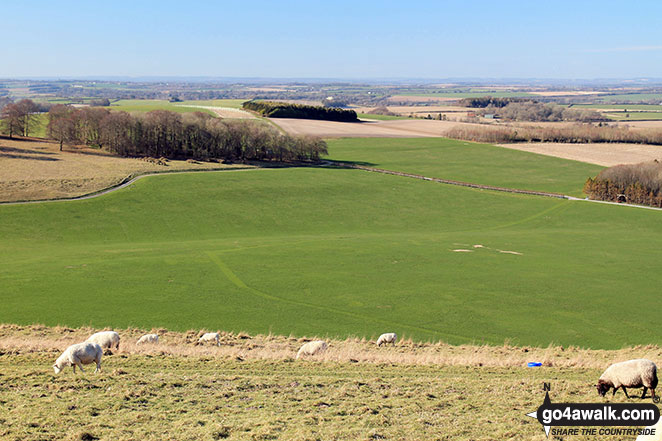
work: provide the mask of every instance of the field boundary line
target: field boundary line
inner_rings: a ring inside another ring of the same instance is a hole
[[[569,199],[570,197],[566,195],[557,193],[536,191],[493,186],[439,178],[429,177],[422,175],[377,168],[342,162],[330,161],[330,163],[344,168],[357,169],[367,171],[406,177],[446,184],[466,187],[479,189],[522,194],[550,197],[562,199]]]
[[[536,196],[548,197],[573,201],[578,201],[598,203],[635,208],[640,208],[659,211],[662,211],[662,208],[631,204],[596,200],[586,198],[582,198],[556,193],[493,186],[432,177],[410,173],[401,172],[373,167],[364,166],[356,164],[347,163],[340,161],[329,161],[324,164],[327,166],[336,166],[349,169],[355,169],[372,172],[387,174],[440,183],[478,189]]]

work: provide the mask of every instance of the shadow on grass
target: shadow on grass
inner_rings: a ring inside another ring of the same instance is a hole
[[[362,161],[340,160],[326,160],[321,162],[316,166],[325,166],[325,168],[346,168],[347,165],[352,166],[362,166],[373,167],[379,165],[371,162]]]
[[[0,146],[0,153],[17,154],[33,154],[48,155],[52,155],[56,152],[52,152],[43,150],[38,150],[24,149],[2,146]]]
[[[5,153],[0,153],[0,158],[15,159],[23,159],[41,161],[58,161],[61,159],[51,157],[37,156],[32,156],[19,154]]]

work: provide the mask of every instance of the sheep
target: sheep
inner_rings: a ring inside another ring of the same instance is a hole
[[[397,334],[395,333],[385,333],[381,335],[380,336],[376,343],[378,346],[382,346],[382,344],[386,344],[390,343],[393,345],[395,345],[397,338]]]
[[[220,336],[218,332],[214,332],[216,333],[206,333],[199,338],[198,343],[198,344],[202,344],[206,342],[215,342],[216,346],[220,346]]]
[[[119,350],[120,338],[118,333],[113,331],[102,331],[94,334],[89,337],[86,341],[96,343],[103,349],[107,348],[112,349],[114,346],[116,350]]]
[[[319,340],[315,341],[308,342],[301,346],[295,358],[298,359],[303,355],[310,355],[310,356],[318,354],[324,351],[328,348],[328,344],[324,341]]]
[[[60,356],[56,361],[53,366],[55,374],[59,374],[66,366],[73,366],[74,374],[76,370],[77,365],[83,373],[84,371],[82,365],[87,364],[96,363],[95,373],[101,371],[101,359],[103,354],[103,350],[100,345],[92,342],[85,342],[83,343],[75,344],[68,347]]]
[[[652,398],[655,398],[655,389],[658,383],[657,372],[657,367],[652,361],[645,359],[637,359],[613,364],[607,368],[601,376],[596,386],[600,396],[604,396],[608,392],[610,388],[614,387],[613,396],[619,388],[622,388],[627,398],[630,398],[625,387],[634,388],[643,387],[642,400],[645,396],[647,389],[651,390]]]
[[[139,338],[139,339],[136,344],[138,345],[147,343],[154,344],[158,344],[159,336],[156,334],[146,334]]]

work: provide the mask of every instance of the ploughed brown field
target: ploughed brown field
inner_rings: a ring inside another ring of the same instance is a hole
[[[464,107],[456,106],[433,105],[427,106],[414,106],[391,105],[387,106],[387,109],[392,112],[399,115],[406,116],[413,114],[417,116],[425,116],[428,114],[435,115],[440,113],[458,117],[466,117],[468,111],[475,111],[476,109]],[[358,113],[370,113],[376,106],[361,106],[359,107],[350,108]]]
[[[238,167],[219,163],[191,161],[168,161],[163,165],[136,158],[123,158],[114,156],[98,149],[65,146],[64,151],[60,152],[58,143],[34,138],[12,140],[0,136],[0,202],[64,198],[79,196],[98,191],[117,184],[130,175],[152,172],[159,172],[179,170],[199,170]]]
[[[638,163],[655,160],[662,160],[662,146],[637,144],[613,143],[516,143],[512,144],[499,144],[500,146],[509,148],[584,162],[605,166],[612,166],[620,164]]]
[[[271,118],[271,120],[287,132],[292,134],[311,135],[327,138],[354,137],[442,137],[447,130],[463,123],[452,121],[420,120],[422,119],[402,120],[370,121],[357,123],[348,123],[329,121],[279,118]]]

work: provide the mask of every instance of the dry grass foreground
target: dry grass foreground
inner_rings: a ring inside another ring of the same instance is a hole
[[[543,348],[468,346],[450,346],[443,343],[400,342],[394,347],[377,348],[373,343],[358,339],[331,341],[328,353],[306,360],[293,360],[296,351],[306,338],[222,333],[221,347],[193,345],[201,331],[178,333],[156,328],[163,341],[157,346],[135,346],[135,342],[144,330],[119,330],[122,340],[119,352],[102,358],[102,373],[73,374],[70,368],[55,376],[50,366],[66,345],[83,340],[96,330],[58,327],[0,325],[0,438],[10,440],[91,440],[95,439],[194,440],[272,440],[365,440],[388,439],[491,440],[497,439],[546,440],[540,424],[524,416],[542,403],[542,382],[551,382],[553,402],[600,402],[592,386],[607,363],[635,357],[662,358],[662,348],[653,346],[607,351],[554,347]],[[543,368],[526,368],[523,363],[533,360],[545,363]],[[573,437],[573,439],[614,439],[609,437]],[[627,401],[621,392],[611,401]]]
[[[0,202],[65,198],[79,196],[95,192],[119,183],[130,175],[152,172],[217,169],[239,167],[239,166],[208,162],[168,160],[164,166],[141,159],[116,157],[99,150],[89,148],[65,146],[65,151],[60,152],[58,143],[34,138],[9,140],[0,136]]]

